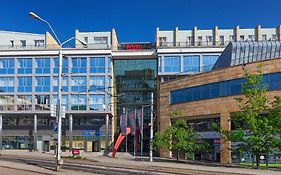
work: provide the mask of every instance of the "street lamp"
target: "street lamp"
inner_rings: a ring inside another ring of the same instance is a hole
[[[59,54],[58,67],[58,86],[57,109],[56,107],[57,113],[56,121],[58,124],[58,140],[56,154],[56,165],[55,170],[58,171],[63,163],[63,162],[61,159],[61,134],[62,116],[62,62],[63,56],[62,49],[63,45],[73,39],[75,39],[82,43],[84,45],[86,45],[87,44],[82,41],[81,41],[74,37],[72,37],[62,43],[61,42],[57,36],[55,32],[51,26],[48,21],[45,20],[33,12],[30,12],[29,15],[33,18],[37,20],[41,21],[47,24],[51,30],[56,39],[59,44],[59,49],[58,56]]]

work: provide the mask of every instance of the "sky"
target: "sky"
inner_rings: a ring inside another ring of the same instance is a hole
[[[174,30],[177,26],[180,30],[191,29],[196,26],[200,29],[212,29],[216,24],[220,28],[233,28],[238,25],[242,28],[254,28],[258,25],[265,27],[275,27],[281,24],[281,15],[280,10],[281,4],[281,0],[1,0],[0,13],[1,11],[0,22],[0,30],[37,33],[44,33],[49,30],[47,25],[39,21],[32,19],[28,14],[31,10],[51,24],[61,41],[64,41],[75,35],[75,28],[82,32],[109,31],[115,28],[119,42],[151,42],[155,41],[156,28],[158,27],[162,30]]]

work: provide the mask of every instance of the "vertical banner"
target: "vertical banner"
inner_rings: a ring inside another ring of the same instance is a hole
[[[124,135],[125,137],[126,133],[127,117],[125,114],[121,114],[120,117],[120,126],[122,135]]]
[[[131,111],[129,115],[130,126],[131,130],[131,135],[133,135],[134,137],[136,129],[135,115],[135,111]]]
[[[142,130],[143,124],[142,122],[143,122],[142,116],[143,118],[142,114],[143,116],[142,111],[142,109],[138,109],[140,110],[137,110],[137,113],[138,125],[140,129],[141,134],[142,134]]]

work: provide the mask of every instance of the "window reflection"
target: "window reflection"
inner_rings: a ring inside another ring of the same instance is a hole
[[[17,110],[19,111],[23,111],[32,110],[32,95],[19,95],[18,94],[16,103],[17,105]]]
[[[32,59],[30,58],[19,58],[18,61],[18,74],[32,74]]]

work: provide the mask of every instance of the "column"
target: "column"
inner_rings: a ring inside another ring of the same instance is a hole
[[[107,155],[109,151],[108,148],[109,150],[109,139],[108,141],[109,137],[109,116],[107,113],[105,117],[106,117],[106,131],[105,136],[106,134],[105,143],[105,155]]]
[[[277,40],[280,41],[281,41],[281,25],[280,25],[276,28]]]
[[[178,28],[177,26],[174,32],[174,46],[179,46],[180,45],[179,41],[179,37],[178,34],[179,36]]]
[[[71,113],[69,116],[69,151],[72,151],[73,145],[73,117]]]
[[[156,48],[158,48],[160,43],[159,42],[159,36],[160,38],[159,31],[159,27],[157,27],[156,30]]]
[[[231,152],[229,148],[231,147],[231,143],[230,142],[225,140],[221,137],[220,140],[220,151],[221,155],[220,157],[220,161],[222,164],[226,164],[231,163]],[[230,122],[229,117],[230,119],[230,113],[228,112],[223,112],[225,113],[220,113],[220,125],[221,129],[226,130],[230,130]]]
[[[34,143],[33,146],[34,144],[33,149],[35,151],[37,151],[37,140],[38,140],[37,136],[38,138],[37,133],[37,114],[34,114],[34,134],[33,135],[34,139]]]
[[[193,33],[193,40],[194,44],[193,42],[194,46],[197,46],[198,45],[197,41],[198,43],[197,39],[198,41],[198,36],[197,32],[198,30],[196,26],[194,26]]]
[[[218,26],[215,26],[213,30],[213,45],[218,46],[219,44],[219,39]]]
[[[261,25],[258,25],[255,29],[255,41],[261,41],[262,40],[261,35]]]
[[[238,26],[237,25],[234,29],[234,41],[239,41],[240,39],[240,27]]]
[[[3,148],[2,145],[3,145],[2,140],[3,140],[2,137],[3,137],[2,130],[3,130],[2,123],[2,115],[0,115],[0,150],[1,152]]]

